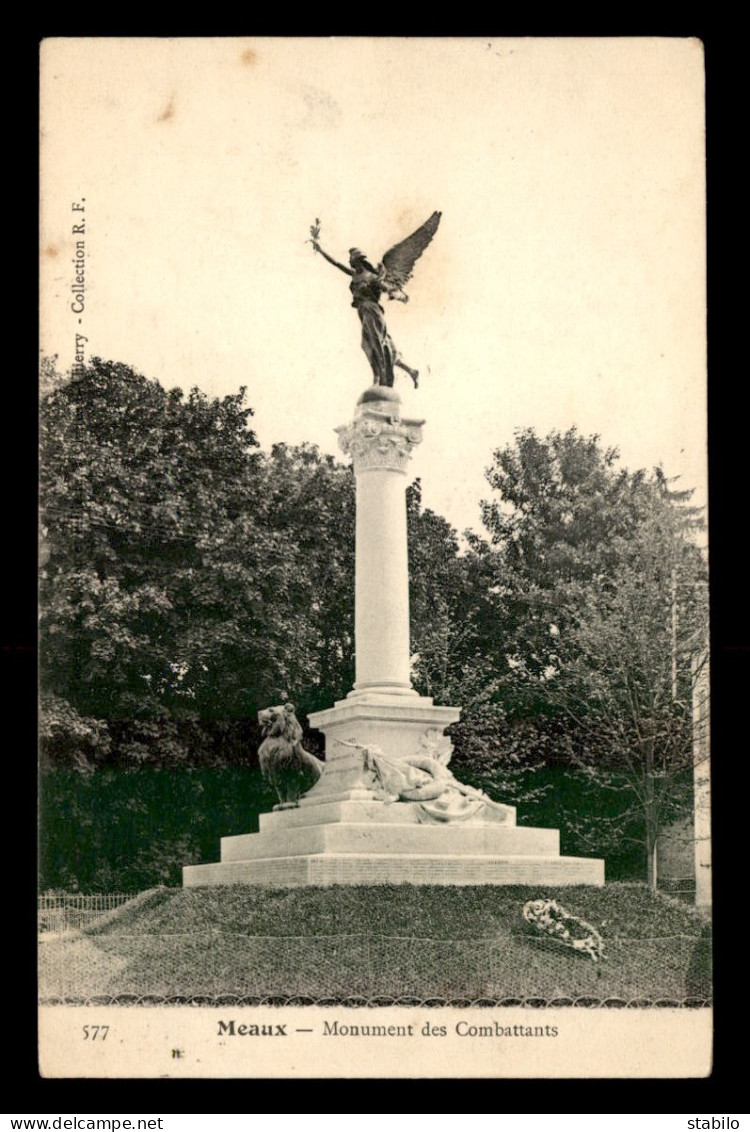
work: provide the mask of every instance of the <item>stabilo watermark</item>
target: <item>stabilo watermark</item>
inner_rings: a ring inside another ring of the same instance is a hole
[[[735,1130],[740,1128],[740,1122],[738,1118],[727,1116],[695,1116],[687,1121],[687,1125],[688,1129],[704,1130],[704,1129],[721,1131],[722,1130]]]

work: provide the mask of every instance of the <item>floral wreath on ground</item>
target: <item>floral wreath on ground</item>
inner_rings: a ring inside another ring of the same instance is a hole
[[[523,908],[523,918],[527,925],[538,934],[561,945],[589,956],[595,962],[600,962],[604,956],[604,944],[600,933],[591,925],[570,913],[554,900],[546,899],[527,901]]]

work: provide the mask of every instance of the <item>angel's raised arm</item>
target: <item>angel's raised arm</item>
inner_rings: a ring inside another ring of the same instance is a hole
[[[350,276],[354,276],[354,272],[349,268],[335,260],[335,259],[323,250],[317,240],[313,239],[312,243],[315,251],[321,254],[327,261],[340,270]]]

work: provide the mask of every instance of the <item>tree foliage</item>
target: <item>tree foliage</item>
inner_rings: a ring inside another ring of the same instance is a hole
[[[43,691],[84,717],[110,721],[172,721],[247,719],[281,696],[326,697],[332,685],[340,695],[352,662],[352,615],[343,599],[353,573],[353,495],[350,471],[308,447],[296,450],[277,445],[269,456],[259,452],[243,393],[211,400],[198,390],[169,392],[126,367],[94,359],[82,378],[53,389],[42,401],[41,518],[45,549],[40,598]]]
[[[152,840],[174,881],[180,853],[204,830],[206,787],[199,768],[233,772],[246,827],[266,795],[255,766],[258,709],[291,697],[307,712],[348,691],[353,671],[353,480],[351,471],[309,446],[260,452],[243,391],[220,399],[164,388],[126,366],[94,359],[79,379],[70,381],[46,365],[41,406],[41,493],[40,670],[43,797],[57,797],[57,783],[76,784],[71,807],[102,866],[95,883],[103,883],[106,859],[113,869],[111,836],[86,808],[108,799],[108,819],[129,846],[135,829]],[[144,793],[177,774],[182,793],[173,796],[169,833],[156,837],[142,812]],[[44,843],[43,867],[52,880],[66,872],[53,846]],[[64,825],[49,823],[64,840]]]
[[[561,691],[580,722],[583,739],[582,766],[599,777],[601,786],[618,783],[630,801],[624,813],[641,816],[646,852],[648,880],[654,888],[657,883],[657,847],[662,830],[691,807],[693,774],[693,691],[708,649],[705,564],[689,535],[694,522],[691,512],[671,496],[665,480],[658,476],[646,482],[639,524],[629,538],[613,540],[619,561],[616,579],[599,579],[587,589],[586,602],[571,629],[566,648],[568,658],[560,679]]]
[[[445,519],[421,505],[421,483],[417,479],[407,491],[407,508],[410,578],[410,609],[412,648],[412,680],[420,694],[433,696],[437,702],[448,703],[467,694],[474,659],[485,651],[485,639],[492,622],[489,597],[479,567],[479,559],[471,551],[462,553],[457,532]]]
[[[243,407],[244,392],[212,402],[196,389],[185,399],[179,389],[169,392],[124,366],[94,360],[83,376],[50,392],[43,400],[41,419],[41,520],[47,555],[41,582],[43,685],[87,715],[106,719],[159,718],[189,710],[201,694],[199,674],[207,658],[201,633],[213,616],[216,632],[227,575],[243,571],[250,588],[234,618],[249,618],[260,603],[259,582],[236,553],[258,467],[256,438],[246,423],[251,411]]]
[[[275,600],[283,602],[287,614],[278,621],[275,638],[279,665],[286,665],[286,686],[308,713],[328,706],[351,689],[354,679],[354,480],[351,468],[335,462],[332,456],[322,456],[313,444],[296,447],[276,443],[266,461],[262,505],[265,525],[284,537],[288,546],[294,546],[294,559],[289,562],[294,584]]]
[[[614,839],[637,836],[642,843],[650,882],[656,884],[656,844],[666,824],[689,805],[692,698],[697,659],[706,651],[706,567],[694,535],[701,524],[698,511],[689,505],[690,492],[674,492],[660,469],[632,473],[616,467],[617,451],[601,449],[597,437],[584,438],[574,429],[539,439],[531,429],[518,433],[515,445],[496,452],[487,478],[500,497],[484,504],[483,515],[496,556],[497,580],[505,608],[503,655],[495,658],[499,692],[507,709],[521,717],[558,722],[566,734],[554,757],[579,768],[595,793],[622,794],[622,804],[603,818]],[[579,814],[571,823],[579,837],[589,816]]]

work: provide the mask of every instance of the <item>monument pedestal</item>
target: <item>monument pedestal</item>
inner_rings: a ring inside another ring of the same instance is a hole
[[[604,861],[561,856],[559,831],[517,825],[514,806],[492,807],[462,821],[435,822],[422,804],[408,801],[384,801],[378,797],[378,780],[360,749],[338,746],[319,781],[297,807],[260,815],[260,831],[222,839],[222,858],[217,865],[189,865],[182,872],[186,888],[204,884],[263,884],[284,886],[346,884],[604,884]]]
[[[446,770],[452,747],[443,730],[460,717],[460,708],[441,706],[415,692],[410,683],[409,590],[405,487],[406,468],[414,446],[421,442],[422,421],[400,419],[400,399],[392,389],[373,386],[360,397],[353,422],[337,430],[343,451],[352,456],[356,478],[355,687],[344,700],[309,717],[311,725],[326,734],[326,765],[321,778],[296,806],[261,815],[259,833],[222,838],[220,863],[184,867],[185,887],[242,883],[287,886],[349,884],[542,885],[604,884],[604,861],[560,856],[557,830],[517,827],[515,808],[498,804],[460,784]]]
[[[261,814],[259,833],[221,838],[221,862],[184,868],[185,887],[244,883],[281,886],[402,884],[453,885],[543,885],[604,884],[603,861],[560,856],[558,830],[516,826],[515,808],[500,806],[482,812],[465,820],[440,822],[431,819],[424,806],[415,802],[386,802],[378,798],[376,775],[368,769],[362,750],[339,748],[317,785],[301,800],[298,808]]]
[[[345,700],[336,702],[333,708],[309,715],[311,726],[325,733],[327,759],[335,752],[338,742],[358,744],[364,747],[377,746],[394,758],[401,759],[421,753],[427,754],[430,747],[440,743],[449,744],[443,737],[444,729],[460,718],[460,708],[435,706],[430,697],[390,695],[375,692],[352,693]],[[323,788],[324,775],[308,796]]]

